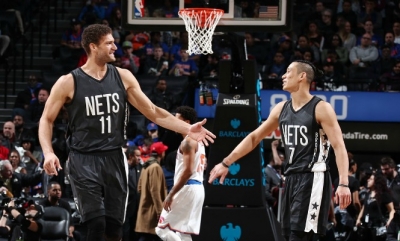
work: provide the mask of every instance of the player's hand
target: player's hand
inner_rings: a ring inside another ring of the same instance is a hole
[[[335,204],[339,204],[340,209],[345,209],[351,202],[351,193],[349,188],[348,187],[338,186],[338,187],[335,193]]]
[[[214,143],[214,138],[216,138],[216,136],[211,132],[204,128],[203,126],[206,122],[206,119],[203,119],[203,121],[195,123],[196,124],[191,125],[190,129],[189,130],[188,136],[195,140],[199,142],[203,142],[205,144],[204,145],[208,146],[208,141],[211,141],[209,142]]]
[[[43,168],[48,175],[58,175],[58,171],[62,169],[59,160],[55,154],[53,153],[49,153],[44,156],[45,160],[44,163]]]
[[[220,177],[219,183],[222,184],[224,183],[224,180],[227,174],[228,174],[229,168],[225,167],[220,163],[219,163],[211,170],[209,180],[208,182],[211,184],[216,178]]]
[[[163,203],[163,207],[167,212],[171,211],[171,207],[173,200],[173,196],[169,195],[167,195],[167,196]]]

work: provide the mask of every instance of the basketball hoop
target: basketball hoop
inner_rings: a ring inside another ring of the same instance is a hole
[[[179,10],[178,15],[185,21],[186,30],[188,33],[188,48],[187,53],[192,54],[212,54],[212,37],[216,26],[220,19],[224,13],[223,9],[201,8],[187,8]]]

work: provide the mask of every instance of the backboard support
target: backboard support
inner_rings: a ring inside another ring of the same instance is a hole
[[[291,30],[292,25],[293,5],[293,0],[265,0],[253,1],[249,0],[245,1],[229,0],[122,0],[123,27],[127,30],[144,31],[185,31],[185,25],[183,20],[173,13],[183,8],[193,7],[222,8],[225,12],[214,31],[218,32],[255,32],[259,31],[266,32],[283,32]],[[240,6],[240,2],[258,3],[258,5],[250,6],[252,11],[246,11],[250,15],[255,13],[255,16],[244,17],[243,14],[244,13],[243,6]],[[159,17],[155,16],[164,7],[166,2],[171,3],[172,9],[169,13],[168,17]],[[259,9],[256,11],[253,9]]]

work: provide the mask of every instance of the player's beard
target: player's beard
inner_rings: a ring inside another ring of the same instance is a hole
[[[102,61],[106,63],[113,62],[116,60],[116,59],[114,55],[115,54],[110,54],[110,52],[106,52],[102,54],[99,57]]]

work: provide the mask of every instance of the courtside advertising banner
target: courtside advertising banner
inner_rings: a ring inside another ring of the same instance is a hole
[[[400,93],[374,92],[335,92],[313,91],[312,94],[317,96],[330,103],[334,109],[337,115],[339,121],[375,122],[400,122],[400,111],[398,111],[398,106],[400,102]],[[278,103],[290,99],[290,94],[285,91],[261,90],[261,109],[262,119],[267,119],[271,109]],[[214,118],[216,106],[200,105],[198,99],[198,90],[195,93],[195,108],[198,112],[198,116],[202,118]],[[214,100],[218,95],[217,89],[212,89]]]

